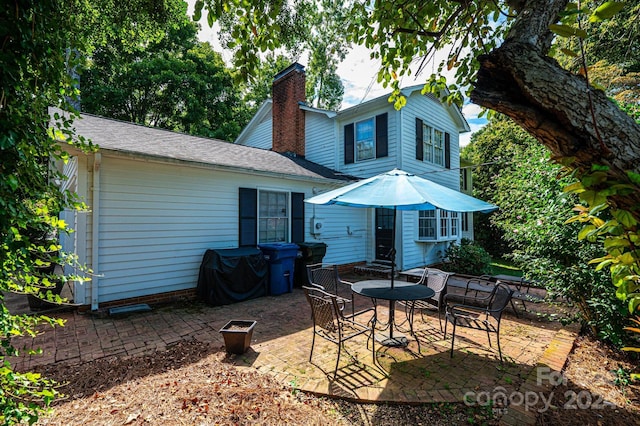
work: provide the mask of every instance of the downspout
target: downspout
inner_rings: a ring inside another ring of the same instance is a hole
[[[91,282],[91,310],[95,312],[98,308],[99,297],[98,295],[99,283],[99,215],[100,207],[100,179],[101,157],[100,153],[94,153],[93,176],[93,195],[92,218],[92,264],[93,276]]]

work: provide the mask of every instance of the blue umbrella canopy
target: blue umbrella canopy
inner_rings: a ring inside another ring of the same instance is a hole
[[[499,207],[475,198],[399,169],[395,169],[304,200],[304,202],[319,205],[337,205],[368,208],[388,208],[394,210],[394,220],[391,256],[391,288],[394,288],[395,260],[395,223],[397,210],[431,210],[438,208],[449,211],[466,212],[491,212]]]
[[[386,208],[401,210],[431,210],[438,208],[451,211],[464,212],[489,212],[495,210],[497,206],[483,201],[407,172],[397,169],[389,171],[304,200],[308,203],[320,205],[328,205],[332,204],[355,207]]]

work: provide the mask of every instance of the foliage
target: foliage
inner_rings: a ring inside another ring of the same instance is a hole
[[[2,66],[0,73],[0,261],[0,362],[0,422],[7,425],[25,421],[34,422],[42,408],[47,406],[58,394],[52,383],[37,374],[15,372],[6,357],[20,354],[12,339],[21,336],[34,336],[37,324],[63,325],[61,321],[39,315],[32,316],[14,315],[8,311],[3,301],[3,294],[9,291],[31,294],[40,294],[46,292],[55,285],[50,274],[41,272],[43,268],[53,262],[61,264],[75,260],[59,252],[59,244],[49,237],[66,230],[66,224],[58,218],[58,212],[67,205],[79,207],[70,194],[62,194],[53,181],[65,179],[52,165],[52,160],[63,161],[67,158],[55,141],[57,136],[70,135],[70,116],[58,117],[54,120],[55,135],[50,130],[49,106],[65,106],[77,93],[70,70],[75,66],[75,55],[68,54],[83,41],[69,30],[77,24],[71,5],[53,1],[13,2],[0,9],[0,30]]]
[[[627,183],[614,180],[607,174],[608,167],[594,165],[590,173],[583,174],[580,182],[567,186],[564,190],[577,194],[587,206],[576,206],[575,210],[578,214],[567,220],[567,223],[583,223],[578,237],[582,240],[602,242],[607,255],[593,259],[590,263],[596,264],[596,270],[608,268],[619,299],[628,301],[628,309],[630,313],[637,311],[640,305],[640,250],[638,246],[640,239],[637,221],[632,212],[607,203],[608,197],[615,195],[624,195],[637,190],[635,186]],[[630,179],[640,183],[640,176],[633,174],[629,171]]]
[[[445,257],[448,261],[446,267],[450,270],[461,274],[478,275],[487,274],[490,270],[491,257],[482,247],[473,241],[466,239],[462,239],[460,245],[453,243],[445,250]]]
[[[287,57],[292,62],[298,60],[302,54],[309,54],[306,89],[308,103],[319,108],[337,110],[341,104],[344,91],[342,83],[336,72],[338,64],[343,60],[347,52],[347,23],[350,19],[349,10],[340,0],[323,0],[317,1],[297,0],[291,3],[278,1],[239,2],[207,2],[208,8],[207,20],[211,25],[215,19],[219,21],[222,45],[233,52],[233,63],[240,81],[256,81],[256,75],[269,63],[268,58],[277,52],[279,57]],[[205,2],[196,0],[194,16],[195,21],[200,20]],[[278,68],[278,72],[287,66]]]
[[[483,165],[474,169],[474,182],[489,182],[476,186],[485,199],[500,206],[500,210],[489,217],[493,228],[499,231],[513,252],[511,256],[522,269],[528,277],[544,284],[551,295],[564,297],[574,302],[579,307],[583,321],[591,326],[595,334],[618,345],[622,344],[624,335],[622,329],[626,315],[622,303],[617,299],[607,276],[589,266],[588,261],[602,254],[600,246],[576,239],[580,226],[564,224],[571,215],[571,208],[578,200],[563,193],[563,187],[572,181],[567,178],[556,180],[560,167],[549,162],[549,152],[509,120],[499,116],[493,118],[478,136],[474,138],[465,152],[473,161]]]
[[[203,136],[234,140],[247,120],[240,102],[239,91],[234,87],[232,74],[218,53],[214,52],[210,44],[197,41],[197,27],[186,15],[186,4],[180,0],[166,1],[169,8],[166,22],[149,31],[137,35],[136,43],[127,37],[129,26],[120,27],[107,21],[97,21],[98,30],[111,24],[120,30],[107,33],[103,39],[95,42],[82,73],[82,105],[84,111],[111,118]]]
[[[495,200],[498,191],[497,184],[497,178],[504,173],[511,173],[516,166],[513,160],[515,153],[521,151],[523,146],[529,146],[537,142],[522,129],[503,116],[497,115],[490,120],[489,124],[473,135],[470,144],[463,148],[461,155],[472,163],[476,165],[473,170],[473,195],[479,199],[488,200]],[[474,220],[474,238],[491,254],[496,257],[503,257],[513,251],[508,240],[504,238],[503,232],[492,219],[494,215],[475,215]]]
[[[246,116],[244,121],[247,122],[253,117],[263,102],[271,96],[272,85],[274,76],[286,68],[291,64],[291,59],[283,55],[275,55],[270,53],[266,55],[247,81],[240,82],[240,91],[242,94],[242,103],[245,109]]]

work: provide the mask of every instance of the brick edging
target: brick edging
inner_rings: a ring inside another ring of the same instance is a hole
[[[534,368],[533,367],[517,391],[521,393],[530,392],[543,393],[548,395],[553,387],[551,383],[539,384],[538,371],[538,367],[547,367],[552,372],[562,373],[569,356],[573,349],[580,328],[574,326],[560,329],[555,335]],[[507,407],[505,414],[500,419],[499,425],[509,426],[535,425],[538,417],[538,411],[535,409],[529,409],[525,406],[521,404],[520,405]]]

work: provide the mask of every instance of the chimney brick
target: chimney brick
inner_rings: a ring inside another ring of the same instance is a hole
[[[281,153],[292,153],[298,156],[305,157],[305,115],[299,104],[306,101],[305,84],[306,78],[303,65],[295,63],[290,66],[275,76],[272,86],[272,150]]]

